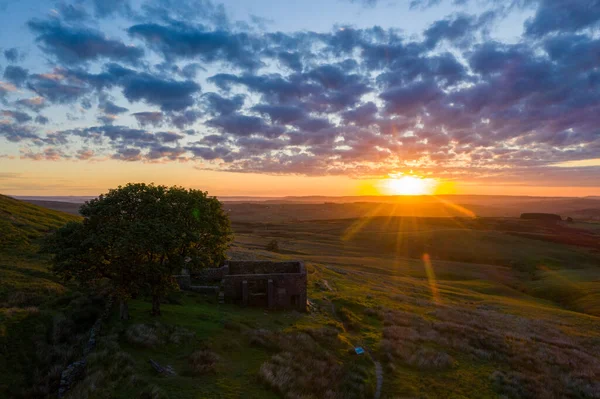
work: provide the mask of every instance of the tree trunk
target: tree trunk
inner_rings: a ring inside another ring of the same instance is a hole
[[[129,310],[127,301],[121,300],[120,303],[120,319],[123,320],[128,320],[129,318]]]
[[[160,316],[161,312],[160,311],[160,297],[157,295],[153,295],[152,298],[152,313],[151,311],[152,316]]]

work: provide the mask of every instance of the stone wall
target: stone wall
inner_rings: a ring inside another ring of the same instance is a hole
[[[229,267],[229,275],[265,274],[280,273],[301,273],[300,266],[300,262],[295,261],[287,262],[257,261],[227,261],[225,265]]]
[[[192,274],[192,278],[208,282],[214,281],[218,281],[222,280],[225,274],[227,274],[227,267],[221,267],[219,268],[206,268]]]
[[[177,282],[181,290],[189,290],[191,285],[191,280],[190,275],[184,274],[180,275],[174,275],[173,277]]]
[[[306,311],[307,293],[307,276],[303,262],[290,262],[238,261],[228,263],[230,274],[224,277],[223,286],[224,297],[226,302],[235,303],[252,306],[266,307],[272,309],[294,309],[300,311]],[[246,274],[236,274],[232,272],[240,272]]]
[[[181,289],[201,291],[207,293],[213,292],[219,294],[225,302],[274,309],[294,309],[300,311],[306,311],[307,297],[307,276],[304,263],[300,261],[277,262],[265,261],[226,261],[224,267],[204,269],[192,275],[193,278],[207,283],[221,281],[221,290],[217,287],[191,286],[189,276],[183,275],[174,276],[177,280]]]

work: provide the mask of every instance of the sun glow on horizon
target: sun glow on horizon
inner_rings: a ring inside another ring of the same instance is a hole
[[[383,183],[383,189],[386,194],[397,195],[433,195],[439,183],[435,179],[429,178],[423,178],[412,175],[404,175],[404,176],[385,179]]]

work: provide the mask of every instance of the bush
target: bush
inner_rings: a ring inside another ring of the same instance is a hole
[[[188,358],[190,367],[196,375],[201,375],[209,373],[214,373],[216,369],[216,366],[220,359],[218,355],[211,351],[207,349],[203,349],[195,352]]]

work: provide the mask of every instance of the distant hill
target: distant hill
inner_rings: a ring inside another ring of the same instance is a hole
[[[356,196],[334,197],[328,196],[266,197],[218,197],[224,204],[234,221],[251,221],[260,220],[269,222],[291,220],[334,219],[378,215],[433,217],[445,217],[465,216],[472,214],[482,217],[518,217],[523,213],[555,213],[564,218],[569,217],[586,220],[597,217],[592,210],[600,210],[600,200],[592,197],[548,197],[465,195],[443,195],[439,196]],[[47,208],[78,215],[80,206],[90,197],[18,197],[27,202]]]
[[[5,248],[9,247],[16,248],[28,247],[34,241],[50,230],[61,226],[70,221],[79,219],[78,217],[66,213],[21,201],[4,195],[0,195],[0,248]]]
[[[48,200],[28,199],[22,199],[26,202],[32,204],[49,209],[67,213],[74,215],[79,215],[79,210],[83,203],[84,202],[75,203],[77,202],[52,201]]]

